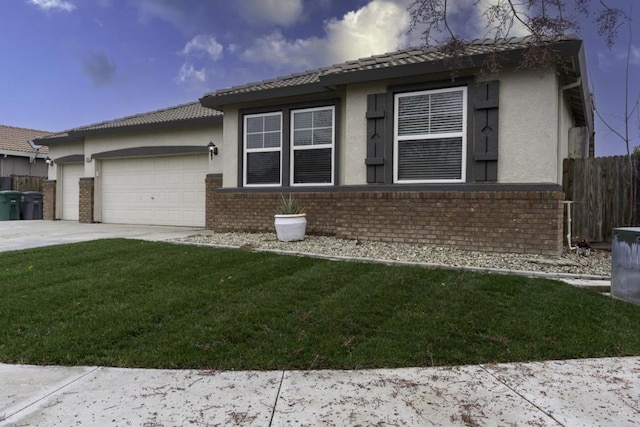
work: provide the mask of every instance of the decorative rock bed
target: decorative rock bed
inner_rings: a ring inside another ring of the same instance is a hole
[[[211,232],[175,240],[181,242],[205,245],[211,245],[260,250],[270,250],[319,255],[342,258],[361,258],[393,261],[423,263],[456,267],[468,267],[476,269],[495,269],[549,273],[572,274],[583,276],[598,276],[609,279],[611,272],[611,252],[591,249],[589,256],[579,255],[567,249],[560,257],[554,257],[507,253],[489,253],[459,250],[411,244],[345,240],[322,236],[307,236],[304,241],[290,242],[279,242],[274,233],[255,234],[241,233],[215,233]]]

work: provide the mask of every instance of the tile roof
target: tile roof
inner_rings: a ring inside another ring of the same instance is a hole
[[[406,49],[345,62],[318,69],[262,81],[219,90],[205,94],[203,99],[260,91],[268,89],[278,89],[296,86],[321,83],[322,77],[341,75],[352,72],[388,68],[406,65],[432,62],[455,58],[452,54],[445,53],[438,47],[429,48],[417,47],[412,47]],[[493,39],[475,39],[465,46],[466,56],[484,55],[496,52],[500,53],[524,49],[535,44],[534,39],[530,36],[517,38],[510,38],[497,41]],[[553,43],[565,41],[580,40],[574,36],[567,36],[561,39],[555,39]]]
[[[47,139],[60,138],[70,136],[75,133],[80,133],[105,130],[136,127],[137,126],[167,123],[175,123],[183,121],[211,117],[223,116],[221,112],[202,107],[199,102],[192,102],[150,112],[138,114],[117,119],[92,124],[49,135],[41,140],[46,141]]]
[[[44,153],[48,153],[48,147],[43,147],[38,151],[31,146],[28,141],[34,138],[42,137],[50,134],[50,132],[31,129],[21,128],[3,125],[0,125],[0,150],[30,153],[34,154],[39,152]]]
[[[209,117],[221,116],[223,114],[203,107],[197,102],[184,104],[171,107],[146,113],[139,114],[104,122],[89,125],[74,129],[74,131],[81,130],[85,131],[112,128],[133,126],[145,124],[151,124],[173,122]]]

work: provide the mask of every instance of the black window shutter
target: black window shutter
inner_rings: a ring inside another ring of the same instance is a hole
[[[385,183],[384,167],[385,128],[386,93],[379,94],[371,94],[367,96],[367,111],[366,115],[367,121],[367,157],[365,161],[367,172],[367,183]]]
[[[483,82],[476,84],[475,93],[475,127],[474,132],[475,136],[474,155],[474,177],[475,181],[497,181],[498,177],[498,114],[499,92],[499,81],[492,81],[490,82]]]

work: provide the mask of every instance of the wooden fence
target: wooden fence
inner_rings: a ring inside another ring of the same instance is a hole
[[[0,190],[30,191],[42,191],[43,182],[45,178],[41,177],[27,176],[18,176],[14,175],[9,177],[0,177]]]
[[[639,196],[640,159],[635,156],[606,157],[579,159],[565,159],[563,166],[563,189],[565,193],[565,200],[573,201],[572,210],[572,235],[576,237],[585,238],[593,242],[610,242],[612,237],[612,229],[616,227],[633,226],[639,226]]]

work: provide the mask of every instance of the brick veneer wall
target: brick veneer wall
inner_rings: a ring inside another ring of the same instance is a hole
[[[307,234],[334,235],[340,238],[412,243],[493,252],[531,253],[557,255],[562,251],[563,209],[563,193],[559,191],[472,191],[431,192],[423,191],[340,191],[336,192],[303,192],[295,194],[308,216]],[[207,228],[219,232],[274,232],[273,217],[279,206],[280,193],[218,190],[212,182],[207,185]]]
[[[93,223],[94,219],[94,178],[80,178],[79,185],[79,223]]]
[[[55,220],[56,202],[56,187],[57,185],[56,180],[45,180],[43,183],[43,220]]]

